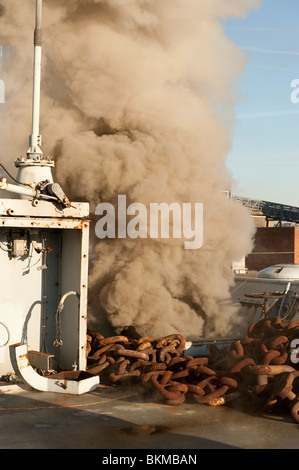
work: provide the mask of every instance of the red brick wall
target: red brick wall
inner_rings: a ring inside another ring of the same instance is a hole
[[[299,264],[299,229],[292,227],[271,227],[269,228],[257,228],[255,239],[255,245],[253,251],[246,259],[246,266],[248,270],[254,270],[258,271],[274,264],[291,263]]]
[[[294,262],[295,264],[299,264],[299,228],[295,228],[295,249]]]

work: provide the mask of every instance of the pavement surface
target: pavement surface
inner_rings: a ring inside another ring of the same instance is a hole
[[[229,405],[217,407],[202,405],[190,401],[178,406],[169,406],[160,401],[157,396],[145,396],[144,392],[137,387],[111,386],[100,385],[96,390],[82,395],[75,395],[34,391],[22,385],[0,383],[0,449],[165,449],[171,450],[180,449],[299,449],[299,425],[294,422],[287,410],[276,410],[270,414],[263,414],[246,408],[246,403],[233,402]]]

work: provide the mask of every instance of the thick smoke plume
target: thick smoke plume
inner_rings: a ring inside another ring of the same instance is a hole
[[[98,240],[94,235],[91,244],[90,300],[92,304],[91,321],[104,328],[104,317],[115,331],[132,326],[142,335],[160,336],[178,332],[190,338],[227,335],[236,321],[237,308],[231,304],[229,291],[232,281],[231,263],[251,251],[253,225],[246,210],[224,197],[222,191],[230,187],[231,178],[224,163],[231,146],[235,103],[238,98],[236,79],[241,75],[247,58],[225,35],[221,21],[229,17],[242,16],[258,6],[257,0],[44,0],[43,15],[43,51],[41,131],[43,138],[42,150],[56,159],[55,178],[71,199],[90,202],[92,215],[97,204],[103,201],[115,204],[118,195],[126,195],[129,202],[139,202],[147,205],[152,202],[199,202],[204,204],[204,244],[200,250],[184,250],[182,242],[170,240]],[[6,105],[1,107],[1,161],[11,166],[15,158],[27,151],[31,120],[33,34],[35,0],[1,0],[0,29],[1,42],[10,44],[12,49],[11,59],[3,75],[6,86]]]

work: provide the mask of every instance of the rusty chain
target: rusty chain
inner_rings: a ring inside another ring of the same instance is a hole
[[[174,334],[156,340],[146,336],[137,340],[124,336],[114,336],[106,339],[96,331],[87,330],[87,347],[88,371],[93,374],[100,375],[102,380],[115,384],[133,380],[141,381],[146,392],[156,390],[168,405],[179,405],[185,402],[186,398],[191,398],[199,403],[214,406],[224,405],[238,398],[243,398],[261,406],[264,411],[271,411],[277,403],[284,403],[290,410],[290,415],[299,424],[299,373],[290,359],[292,339],[299,339],[299,321],[286,322],[277,317],[267,317],[250,325],[245,338],[232,342],[228,348],[219,349],[216,344],[210,343],[210,353],[205,356],[185,356],[186,341],[182,335]]]

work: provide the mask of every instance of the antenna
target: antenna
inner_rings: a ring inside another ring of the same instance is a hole
[[[41,86],[41,73],[42,51],[42,0],[36,0],[36,12],[34,36],[34,57],[33,80],[32,116],[32,125],[31,134],[29,137],[29,148],[26,157],[21,157],[15,160],[15,166],[19,168],[17,179],[20,183],[29,184],[34,187],[38,184],[47,181],[49,184],[53,182],[51,171],[51,168],[54,167],[54,161],[48,157],[44,157],[41,148],[41,137],[39,132],[40,122],[40,108]]]

